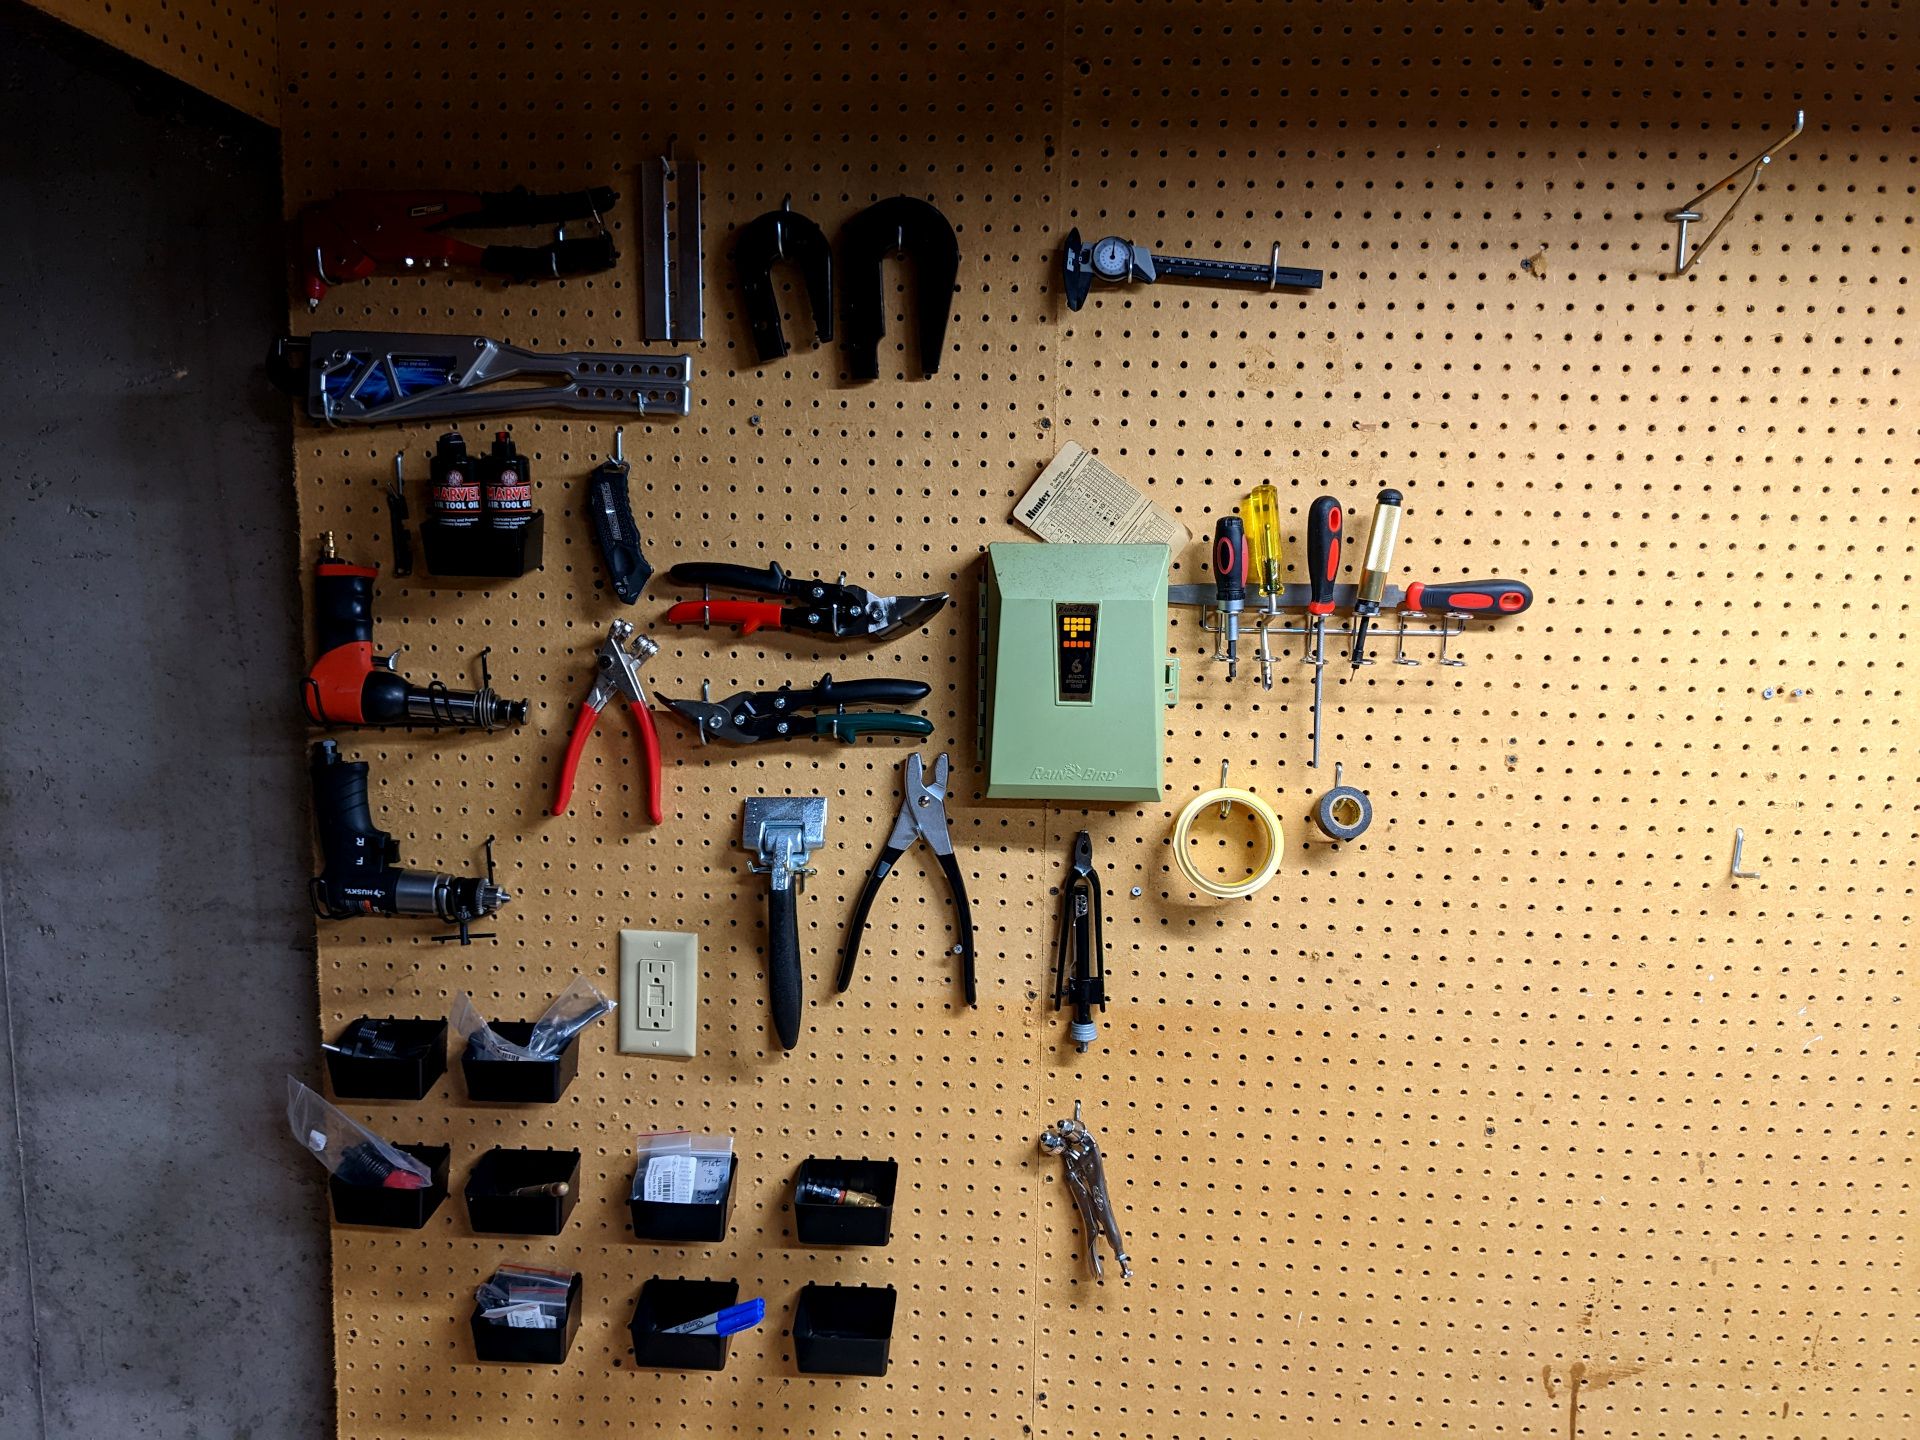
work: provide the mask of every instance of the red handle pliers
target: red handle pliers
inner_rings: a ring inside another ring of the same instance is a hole
[[[626,698],[638,724],[642,757],[646,770],[648,818],[655,825],[663,821],[660,743],[640,677],[638,668],[659,651],[656,643],[644,636],[636,636],[633,624],[619,619],[612,624],[609,635],[596,649],[598,673],[575,722],[556,791],[552,812],[556,817],[568,811],[578,765],[599,714],[618,695]]]

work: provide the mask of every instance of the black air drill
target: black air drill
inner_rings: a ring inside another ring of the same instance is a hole
[[[323,872],[309,883],[315,913],[334,920],[366,915],[436,916],[459,927],[458,940],[467,944],[469,925],[495,913],[511,898],[508,892],[493,882],[491,859],[485,877],[458,877],[442,873],[400,868],[397,842],[375,826],[369,809],[367,762],[342,760],[335,742],[324,739],[313,746],[310,765],[315,815],[323,858]]]

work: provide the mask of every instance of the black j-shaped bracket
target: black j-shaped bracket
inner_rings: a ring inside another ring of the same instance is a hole
[[[886,308],[882,282],[882,264],[891,254],[906,253],[915,262],[922,375],[927,378],[938,372],[960,259],[954,230],[939,210],[922,200],[901,196],[878,202],[849,221],[842,232],[842,273],[846,302],[846,340],[850,375],[857,382],[879,378],[879,345],[884,336]]]
[[[779,298],[770,273],[775,263],[790,262],[798,268],[810,301],[818,342],[829,342],[834,336],[833,260],[829,243],[817,223],[785,206],[764,214],[741,227],[735,238],[734,262],[760,362],[766,365],[787,355],[790,348],[783,331]]]

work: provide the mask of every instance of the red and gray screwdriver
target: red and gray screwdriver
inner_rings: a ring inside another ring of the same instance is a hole
[[[1350,659],[1353,670],[1371,662],[1364,657],[1366,637],[1374,619],[1379,615],[1402,517],[1402,495],[1394,489],[1382,489],[1378,494],[1365,551],[1363,569],[1353,610],[1355,622]]]
[[[1311,661],[1314,667],[1314,685],[1311,766],[1317,767],[1319,760],[1325,656],[1324,652],[1326,619],[1335,610],[1335,583],[1340,567],[1341,542],[1344,517],[1340,503],[1332,496],[1321,496],[1314,501],[1309,512],[1306,541],[1309,571],[1309,590],[1308,613],[1313,617],[1314,649]]]
[[[1212,560],[1215,577],[1215,605],[1222,617],[1228,680],[1237,676],[1237,651],[1241,614],[1245,603],[1248,566],[1248,550],[1243,522],[1238,515],[1228,514],[1217,521],[1213,545]]]

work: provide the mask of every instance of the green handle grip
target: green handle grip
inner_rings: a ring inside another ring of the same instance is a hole
[[[932,735],[933,724],[924,717],[887,712],[864,712],[815,716],[816,736],[829,736],[850,744],[862,735],[897,735],[923,737]]]

